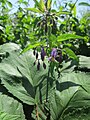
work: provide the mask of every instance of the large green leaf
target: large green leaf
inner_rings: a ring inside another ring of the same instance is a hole
[[[72,50],[68,48],[67,48],[62,49],[66,51],[65,52],[69,55],[68,56],[73,59],[78,60],[77,56],[75,54]]]
[[[37,64],[34,66],[33,64],[35,60],[35,56],[32,53],[34,52],[30,51],[20,56],[14,52],[9,55],[8,58],[4,59],[0,65],[0,77],[2,81],[2,83],[9,91],[11,93],[19,99],[25,103],[32,105],[33,105],[39,102],[43,102],[46,98],[50,92],[53,88],[54,80],[54,78],[50,77],[48,74],[48,61],[44,62],[47,64],[46,69],[43,68],[43,64],[41,60],[40,61],[40,68],[39,72],[37,69]]]
[[[0,120],[25,120],[25,117],[23,112],[23,108],[21,104],[21,103],[18,102],[12,98],[7,96],[0,93]]]
[[[38,47],[42,45],[44,46],[45,45],[45,41],[41,42],[43,41],[39,42],[37,42],[33,44],[29,44],[26,48],[23,49],[22,53],[26,52],[31,49]]]
[[[57,90],[53,92],[52,93],[51,97],[50,98],[50,112],[51,116],[50,120],[62,120],[62,119],[64,116],[66,111],[68,111],[67,115],[69,113],[71,108],[82,108],[86,106],[86,107],[90,107],[90,75],[83,73],[85,74],[81,73],[72,73],[74,72],[66,74],[65,73],[63,74],[62,75],[59,81],[57,81],[56,88]]]
[[[59,36],[57,37],[59,38],[57,38],[59,42],[60,42],[72,39],[85,39],[81,36],[80,36],[72,34],[63,34]]]
[[[13,43],[5,43],[7,44],[0,45],[0,53],[9,52],[17,50],[21,49],[20,48],[17,44]]]
[[[90,69],[90,57],[86,57],[86,56],[79,55],[79,67],[84,68],[86,68]]]

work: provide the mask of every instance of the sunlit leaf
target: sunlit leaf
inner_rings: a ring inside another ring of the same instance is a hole
[[[42,13],[39,9],[33,8],[26,8],[26,10],[36,13]]]
[[[12,3],[8,1],[7,2],[8,5],[11,9],[12,7]]]
[[[74,16],[76,17],[76,6],[74,6],[72,10]]]
[[[78,60],[77,56],[75,54],[72,50],[68,48],[64,48],[65,52],[67,53],[69,57],[73,59]]]
[[[47,8],[48,10],[51,9],[52,0],[47,0]]]
[[[26,52],[31,49],[35,48],[42,45],[46,45],[45,44],[44,40],[43,42],[33,43],[35,44],[30,44],[25,48],[23,49],[22,53]]]
[[[45,10],[44,6],[41,5],[44,3],[40,4],[41,3],[37,1],[39,0],[32,0],[36,3],[35,4],[40,11],[42,12],[46,11]],[[41,2],[42,2],[42,1],[41,0]]]
[[[61,15],[65,15],[63,14],[68,15],[72,13],[65,11],[59,11],[61,12],[56,12],[56,14],[57,16]]]
[[[40,5],[41,5],[43,10],[45,11],[46,8],[45,7],[44,0],[40,0]]]
[[[33,45],[29,44],[22,52],[23,54],[23,52],[27,52],[29,50],[37,47],[40,46],[40,43],[37,43]]]
[[[58,36],[57,40],[58,39],[57,41],[64,41],[72,39],[84,39],[84,37],[72,34],[63,34],[59,36]]]

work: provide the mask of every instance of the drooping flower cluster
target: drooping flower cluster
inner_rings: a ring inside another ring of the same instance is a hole
[[[37,70],[40,70],[40,59],[38,53],[38,51],[37,53],[35,48],[33,52],[33,53],[36,57],[36,59],[34,63],[35,66],[36,62],[37,61],[38,61],[37,64]],[[45,60],[46,53],[44,49],[44,47],[42,47],[41,50],[41,55],[40,53],[41,59],[43,62],[43,68],[46,69],[46,64],[44,62],[44,58]]]
[[[60,63],[61,63],[63,59],[62,54],[62,53],[61,49],[53,48],[51,52],[50,57],[49,56],[48,60],[54,62],[52,61],[56,61]],[[37,60],[38,62],[37,63],[37,70],[40,70],[40,61],[39,61],[41,59],[43,63],[43,68],[46,69],[46,65],[44,61],[46,54],[44,47],[41,47],[40,57],[41,57],[39,60],[38,56],[39,56],[38,53],[39,52],[36,52],[35,48],[33,52],[33,53],[36,57],[36,59],[34,63],[35,66],[36,62]]]

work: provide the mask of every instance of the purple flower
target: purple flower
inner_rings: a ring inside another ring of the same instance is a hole
[[[54,57],[54,59],[57,55],[57,49],[55,48],[53,48],[51,53],[51,57]]]
[[[41,50],[41,58],[43,62],[44,60],[44,56],[45,58],[46,53],[44,49],[44,47],[42,47]]]
[[[51,56],[47,59],[50,61],[55,61],[55,59],[57,55],[57,49],[55,48],[53,48],[51,54]]]

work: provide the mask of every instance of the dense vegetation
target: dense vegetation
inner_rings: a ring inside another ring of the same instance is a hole
[[[76,6],[77,0],[73,3],[62,2],[54,0],[54,2],[51,0],[33,0],[35,4],[34,8],[29,8],[29,1],[23,0],[18,0],[17,5],[17,10],[14,14],[11,11],[13,7],[12,3],[7,0],[1,0],[0,3],[0,120],[90,120],[90,15],[88,10],[79,20],[76,15]],[[78,5],[90,6],[89,3],[82,2]]]

